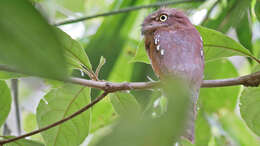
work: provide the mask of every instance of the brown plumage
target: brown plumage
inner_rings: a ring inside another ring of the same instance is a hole
[[[203,49],[203,45],[202,40],[199,33],[196,29],[191,23],[187,17],[184,13],[175,9],[166,8],[162,8],[157,11],[151,14],[147,17],[145,19],[142,26],[142,33],[145,37],[145,44],[146,50],[151,61],[152,66],[154,71],[158,77],[162,80],[168,76],[177,77],[183,77],[189,83],[192,94],[192,108],[190,114],[189,121],[187,127],[186,132],[184,136],[193,142],[194,140],[194,123],[196,116],[196,104],[201,83],[203,79],[204,66]]]

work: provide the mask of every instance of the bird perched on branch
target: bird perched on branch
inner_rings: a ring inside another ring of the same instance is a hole
[[[187,16],[182,12],[175,9],[167,8],[162,8],[146,17],[142,25],[142,33],[145,38],[145,44],[146,50],[150,59],[153,69],[156,75],[162,80],[166,79],[168,77],[176,77],[185,79],[187,81],[192,94],[191,100],[191,109],[189,109],[189,114],[187,125],[183,136],[190,140],[190,141],[194,142],[194,124],[196,117],[196,104],[198,97],[199,91],[203,78],[204,66],[203,47],[203,43],[201,37],[199,33],[189,20]]]

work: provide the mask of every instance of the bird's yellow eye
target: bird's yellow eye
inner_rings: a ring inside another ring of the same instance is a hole
[[[164,14],[162,15],[161,15],[159,19],[161,22],[165,22],[168,18],[168,16]]]

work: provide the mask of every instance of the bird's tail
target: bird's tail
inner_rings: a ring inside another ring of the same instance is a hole
[[[196,106],[199,93],[199,90],[197,89],[193,91],[192,90],[192,95],[190,100],[190,104],[192,104],[188,107],[190,108],[188,111],[188,117],[186,125],[187,125],[184,133],[183,136],[185,138],[189,140],[194,144],[195,130],[195,122],[197,114],[197,106]]]

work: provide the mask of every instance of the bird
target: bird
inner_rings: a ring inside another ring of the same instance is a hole
[[[191,92],[190,106],[188,110],[188,119],[187,124],[184,131],[183,137],[189,140],[194,144],[194,126],[196,118],[197,110],[196,106],[198,98],[200,87],[203,80],[204,66],[203,42],[202,38],[194,25],[190,21],[188,17],[181,11],[173,8],[169,8],[163,7],[152,13],[145,18],[142,24],[142,34],[144,37],[145,44],[145,48],[150,60],[153,70],[160,80],[167,80],[167,77],[177,77],[185,79],[188,83],[189,89]]]

